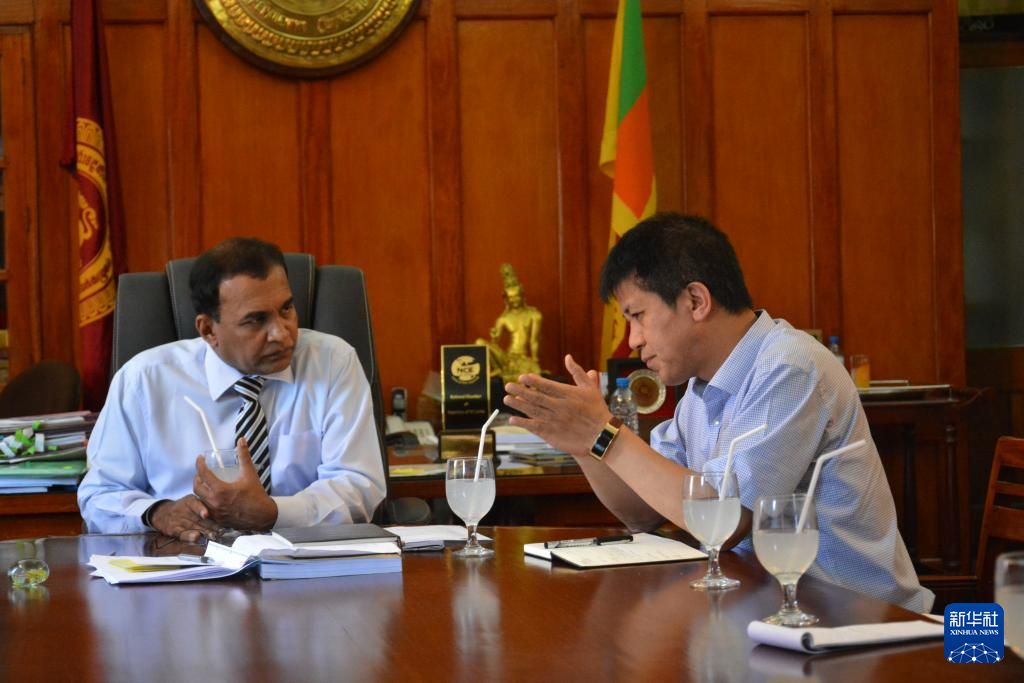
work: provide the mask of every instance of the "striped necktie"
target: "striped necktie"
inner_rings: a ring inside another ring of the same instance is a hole
[[[266,381],[265,377],[250,375],[242,378],[235,383],[234,387],[236,392],[243,397],[243,404],[240,408],[236,422],[236,438],[245,437],[252,460],[264,488],[269,493],[271,489],[271,478],[269,458],[268,431],[266,416],[259,402],[259,395]]]

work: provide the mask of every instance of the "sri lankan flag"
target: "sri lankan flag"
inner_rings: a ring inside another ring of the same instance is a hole
[[[68,113],[68,130],[62,163],[72,168],[78,184],[77,219],[79,250],[78,320],[81,339],[81,359],[85,407],[98,411],[104,402],[109,381],[112,341],[112,316],[116,301],[116,276],[123,271],[121,260],[124,231],[113,135],[113,121],[105,44],[99,0],[71,0],[72,77]]]
[[[600,160],[601,170],[613,179],[613,189],[609,251],[620,237],[642,219],[652,215],[656,208],[656,193],[640,0],[619,0],[614,36]],[[630,356],[628,344],[628,324],[621,315],[616,304],[608,303],[604,309],[602,339],[602,358]]]

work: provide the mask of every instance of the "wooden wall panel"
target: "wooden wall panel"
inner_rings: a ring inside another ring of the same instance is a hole
[[[835,27],[839,168],[839,192],[844,346],[847,354],[866,353],[871,357],[873,378],[904,378],[917,382],[927,382],[938,376],[936,360],[936,305],[952,305],[956,302],[934,300],[933,248],[940,248],[933,230],[932,166],[930,92],[929,20],[927,15],[884,16],[858,15],[836,17]],[[962,285],[947,296],[962,298]]]
[[[242,235],[258,237],[276,242],[285,251],[302,251],[300,216],[299,147],[300,133],[298,100],[299,84],[294,80],[276,77],[251,67],[232,53],[204,26],[198,33],[198,88],[201,194],[201,248],[208,248],[228,237]]]
[[[383,370],[384,392],[388,396],[391,386],[404,386],[417,394],[428,371],[437,364],[431,337],[430,206],[425,65],[425,23],[416,21],[390,50],[349,77],[330,81],[330,109],[332,252],[326,262],[353,265],[365,270],[373,315],[378,361]]]
[[[109,64],[113,97],[116,138],[122,183],[122,197],[126,226],[126,266],[129,271],[162,271],[170,253],[170,237],[168,185],[168,155],[166,125],[164,27],[160,25],[112,25],[106,31],[108,50],[120,57]]]
[[[561,367],[561,312],[558,299],[560,254],[558,197],[557,128],[554,29],[551,19],[495,21],[463,20],[458,25],[461,142],[462,148],[462,221],[465,244],[465,329],[468,338],[485,338],[503,308],[500,263],[509,262],[516,270],[529,304],[539,309],[544,316],[541,366],[552,371]]]
[[[786,16],[720,16],[709,20],[714,138],[712,176],[714,221],[730,236],[744,270],[746,281],[756,306],[765,308],[775,317],[783,317],[798,328],[812,327],[813,257],[810,220],[810,179],[808,137],[810,128],[808,100],[808,42],[806,14]]]
[[[566,351],[595,368],[602,311],[594,289],[607,249],[611,183],[597,168],[616,0],[429,0],[403,36],[377,59],[335,78],[306,82],[268,75],[227,51],[184,0],[104,0],[128,215],[129,267],[157,270],[167,258],[187,256],[232,234],[255,234],[327,261],[354,263],[368,272],[384,386],[405,385],[414,403],[426,372],[437,365],[437,345],[484,337],[502,309],[499,263],[514,263],[530,301],[545,314],[543,365],[556,372]],[[964,381],[960,253],[955,4],[948,0],[644,0],[644,28],[660,208],[710,213],[734,236],[756,302],[795,323],[842,334],[847,351],[871,354],[876,376],[902,375],[917,381]],[[15,9],[0,11],[0,24],[31,32],[39,209],[40,333],[43,357],[75,358],[76,241],[73,185],[58,165],[66,94],[69,0],[19,0]]]

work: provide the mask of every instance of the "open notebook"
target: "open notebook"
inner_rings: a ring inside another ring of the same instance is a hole
[[[650,534],[633,534],[633,542],[593,546],[550,549],[546,549],[543,543],[524,544],[525,555],[549,560],[556,559],[578,568],[591,568],[684,561],[704,559],[708,556],[701,551],[678,541]]]

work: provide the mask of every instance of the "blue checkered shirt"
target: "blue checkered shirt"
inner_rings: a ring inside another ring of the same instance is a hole
[[[757,497],[806,491],[817,456],[863,438],[868,446],[827,461],[822,469],[815,497],[820,535],[819,553],[808,574],[918,612],[929,610],[935,595],[920,585],[897,527],[894,501],[858,395],[848,373],[827,348],[803,332],[761,310],[754,323],[709,382],[693,378],[683,399],[678,403],[674,418],[657,426],[651,436],[651,446],[666,457],[696,471],[723,472],[730,441],[738,435],[767,422],[767,430],[740,443],[733,460],[743,506],[753,511]],[[738,547],[752,549],[752,539],[748,536]]]

